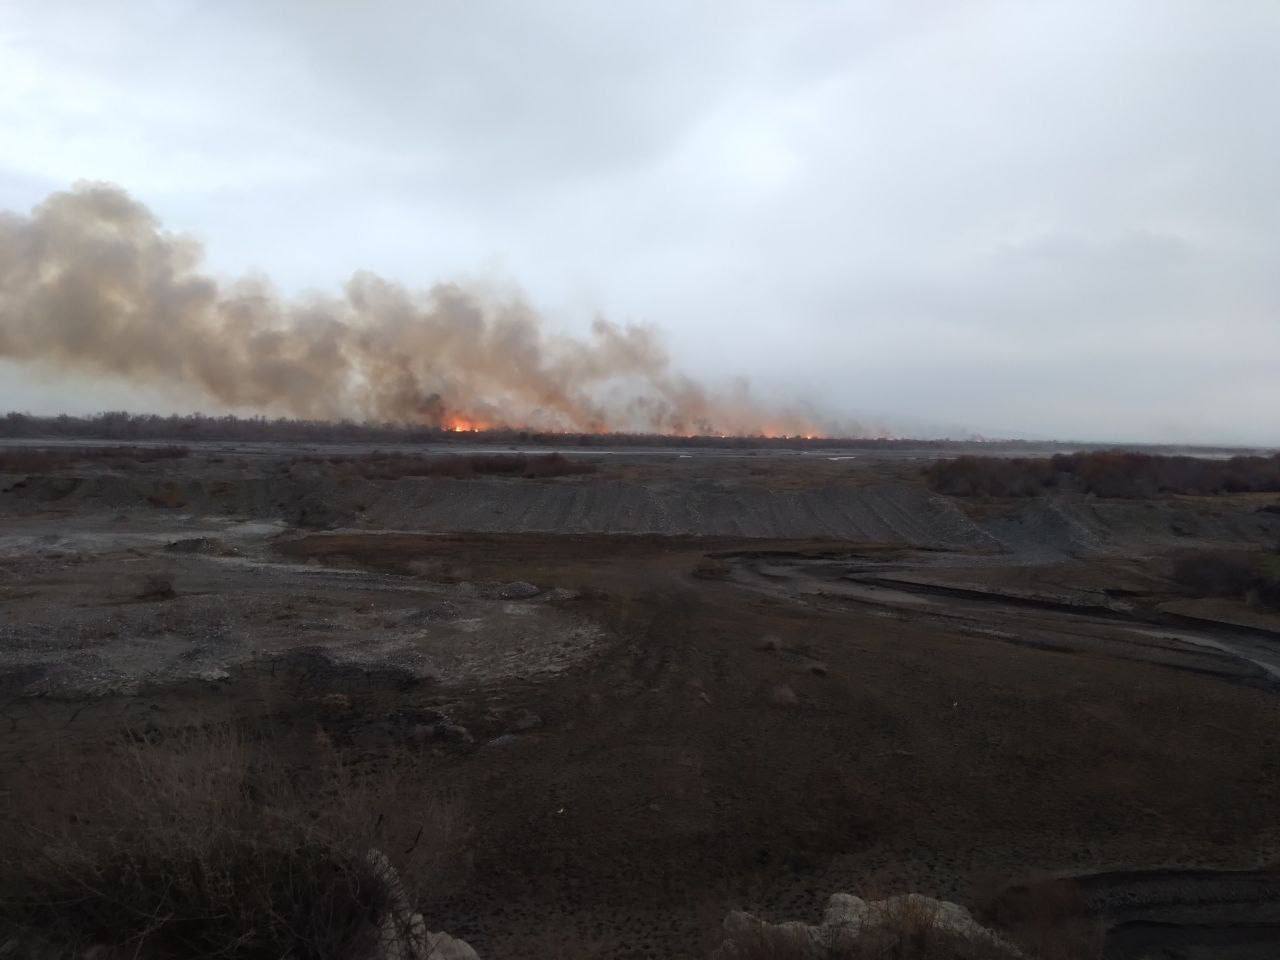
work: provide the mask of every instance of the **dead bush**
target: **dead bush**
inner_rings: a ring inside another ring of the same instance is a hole
[[[0,473],[45,473],[63,467],[69,462],[59,454],[44,450],[20,449],[0,450]]]
[[[1167,456],[1118,451],[1098,451],[1037,458],[1017,458],[966,456],[936,462],[925,468],[924,475],[935,491],[955,496],[1026,497],[1057,489],[1117,498],[1144,498],[1163,494],[1206,495],[1248,492],[1280,491],[1280,457],[1243,456],[1222,460],[1184,456]]]
[[[165,573],[156,573],[144,577],[135,596],[137,600],[152,601],[167,600],[175,598],[176,594],[172,575]]]
[[[82,462],[93,462],[119,468],[135,467],[141,463],[189,456],[188,448],[177,446],[151,447],[87,447],[31,448],[17,448],[0,450],[0,473],[45,473],[68,468]]]
[[[598,469],[595,464],[579,459],[572,459],[557,453],[529,457],[521,475],[527,478],[544,478],[595,473]]]
[[[147,501],[153,506],[168,509],[179,509],[186,506],[187,502],[182,489],[178,484],[167,481],[157,485],[152,493],[147,496]]]
[[[128,446],[106,447],[85,447],[76,451],[77,460],[99,460],[120,461],[125,464],[153,462],[163,460],[186,458],[191,453],[188,447],[172,445],[168,446]]]
[[[1049,459],[1041,459],[962,456],[954,459],[938,461],[925,468],[924,475],[932,487],[939,492],[954,496],[1024,497],[1037,495],[1053,485],[1053,470]]]
[[[1280,609],[1280,554],[1245,551],[1217,550],[1200,550],[1183,553],[1173,562],[1172,579],[1187,595],[1195,597],[1222,597],[1248,600],[1258,606]]]
[[[1105,937],[1103,926],[1090,908],[1078,884],[1071,880],[1054,880],[1013,888],[1003,893],[984,913],[984,920],[997,926],[1013,942],[1037,960],[1093,960],[1102,956]]]
[[[1252,585],[1257,575],[1255,559],[1250,555],[1237,552],[1194,551],[1178,557],[1175,561],[1173,571],[1173,580],[1188,593],[1199,597],[1243,595]]]
[[[464,479],[479,476],[505,476],[529,479],[542,479],[595,473],[598,468],[594,463],[556,453],[535,455],[519,454],[489,454],[434,456],[394,453],[375,453],[358,457],[335,456],[324,458],[297,458],[295,464],[312,464],[327,463],[370,480],[393,480],[405,477],[446,477]]]
[[[106,754],[48,760],[7,784],[0,816],[0,943],[76,957],[87,950],[102,958],[360,958],[375,948],[383,919],[397,891],[384,859],[369,850],[385,851],[408,888],[439,870],[449,849],[455,820],[450,805],[440,803],[401,771],[360,772],[322,743],[276,751],[237,733],[200,731],[152,742],[134,738]]]
[[[725,579],[732,575],[732,565],[726,560],[718,557],[706,556],[698,563],[693,572],[694,576],[705,579]]]

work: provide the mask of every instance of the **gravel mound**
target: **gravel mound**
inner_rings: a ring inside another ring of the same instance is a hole
[[[997,546],[995,542],[948,500],[912,485],[830,486],[807,490],[771,490],[697,482],[648,484],[611,480],[547,483],[495,480],[409,479],[398,481],[365,514],[370,523],[382,528],[439,532],[496,532],[599,533],[788,538],[826,537],[857,541],[892,542],[957,548]]]
[[[1120,555],[1203,544],[1273,544],[1280,535],[1280,515],[1263,514],[1237,503],[1168,498],[1155,500],[1109,500],[1080,495],[1038,497],[1008,502],[1001,513],[978,520],[982,530],[1008,552],[1016,553],[1029,562],[1108,554]]]

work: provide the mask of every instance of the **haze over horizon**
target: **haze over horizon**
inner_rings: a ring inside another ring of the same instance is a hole
[[[908,3],[588,4],[203,4],[172,2],[0,4],[0,209],[11,226],[80,180],[117,183],[171,231],[198,239],[218,283],[265,276],[289,303],[336,297],[358,270],[415,291],[446,283],[521,291],[549,328],[589,340],[595,317],[658,328],[672,369],[727,395],[742,375],[766,401],[907,433],[1280,445],[1280,122],[1280,6],[1269,2]],[[104,408],[218,410],[156,383],[123,384],[102,371],[36,362],[0,362],[0,409],[82,412]],[[16,302],[0,248],[0,330]]]

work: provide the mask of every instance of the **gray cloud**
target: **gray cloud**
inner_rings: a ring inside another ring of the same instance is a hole
[[[804,398],[836,411],[962,425],[981,433],[1280,443],[1280,197],[1273,180],[1280,163],[1280,10],[1273,2],[865,3],[395,3],[335,4],[53,3],[6,11],[0,45],[0,208],[24,210],[81,177],[120,182],[169,225],[202,237],[215,273],[266,272],[287,293],[334,290],[358,266],[419,288],[457,276],[511,277],[568,332],[586,332],[595,313],[662,326],[677,365],[714,379],[746,373],[766,393]],[[11,378],[0,405],[50,406],[56,387]]]

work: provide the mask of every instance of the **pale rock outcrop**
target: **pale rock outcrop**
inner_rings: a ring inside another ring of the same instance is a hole
[[[446,933],[429,931],[421,914],[414,911],[397,873],[391,863],[381,851],[372,848],[367,855],[368,861],[386,885],[388,893],[388,912],[383,918],[378,934],[376,948],[368,960],[479,960],[478,955],[469,944]]]
[[[446,933],[428,933],[427,951],[425,955],[428,960],[479,960],[477,953],[469,944]]]
[[[820,924],[812,925],[794,921],[772,924],[743,911],[730,911],[724,922],[726,939],[713,955],[713,960],[735,960],[739,958],[775,955],[793,960],[824,960],[848,954],[860,939],[888,937],[912,925],[925,925],[939,936],[954,937],[967,942],[986,956],[1017,960],[1023,956],[1017,948],[975,920],[964,906],[912,893],[875,901],[867,901],[848,893],[836,893],[829,898]]]

